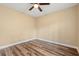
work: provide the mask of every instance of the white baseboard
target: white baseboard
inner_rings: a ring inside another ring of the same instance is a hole
[[[0,49],[2,49],[13,46],[17,44],[22,44],[20,43],[28,42],[34,40],[35,40],[35,38],[31,38],[33,39],[30,39],[22,41],[17,42],[10,44],[2,46],[0,46]]]
[[[57,42],[50,40],[46,39],[48,40],[39,38],[37,39],[40,40],[48,42],[57,44],[65,46],[72,48],[74,48],[78,49],[78,47],[70,45]]]

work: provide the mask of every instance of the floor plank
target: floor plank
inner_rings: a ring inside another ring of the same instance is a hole
[[[15,46],[10,47],[0,50],[0,56],[79,56],[79,54],[75,48],[72,48],[61,45],[47,42],[39,40],[34,40],[32,41],[23,43],[15,45]]]

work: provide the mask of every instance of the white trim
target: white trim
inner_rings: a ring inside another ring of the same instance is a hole
[[[61,43],[57,42],[51,40],[38,38],[38,40],[40,40],[52,43],[59,44],[65,46],[72,48],[74,48],[78,49],[78,47],[71,45]]]
[[[2,46],[0,46],[0,49],[2,49],[13,46],[17,44],[18,44],[31,41],[36,39],[37,38],[33,38],[31,39],[30,39],[22,41],[17,42],[10,44]]]

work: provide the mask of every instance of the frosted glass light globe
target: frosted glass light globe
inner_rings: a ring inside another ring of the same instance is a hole
[[[34,4],[34,8],[38,8],[38,4]]]

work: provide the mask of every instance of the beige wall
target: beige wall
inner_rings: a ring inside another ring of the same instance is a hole
[[[34,24],[35,21],[32,17],[28,16],[25,15],[16,11],[10,9],[3,6],[0,6],[0,45],[4,45],[9,44],[15,42],[22,41],[20,40],[30,39],[34,37],[35,33],[34,30],[35,32],[35,22]]]
[[[78,6],[78,10],[77,8],[78,14],[78,23],[77,21],[78,25],[77,23],[78,28],[77,32],[78,30],[78,48],[79,46],[79,4]]]
[[[57,42],[66,44],[70,45],[77,46],[78,42],[77,41],[77,6],[70,8],[60,11],[52,13],[49,14],[38,18],[38,36],[39,38],[51,40]]]
[[[79,27],[79,16],[78,18],[79,14],[79,6],[77,6],[70,8],[60,11],[52,13],[49,14],[35,19],[31,17],[18,12],[11,9],[7,8],[3,6],[0,6],[0,45],[4,45],[20,41],[30,39],[35,37],[39,38],[46,39],[62,43],[70,45],[79,46],[79,29],[78,31]]]

